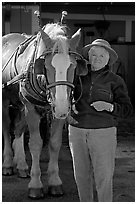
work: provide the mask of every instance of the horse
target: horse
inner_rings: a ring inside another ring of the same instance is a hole
[[[28,196],[33,199],[42,198],[44,197],[43,185],[41,179],[41,172],[39,162],[43,142],[40,135],[39,126],[41,118],[46,115],[50,116],[51,120],[50,137],[48,146],[49,152],[49,160],[47,172],[48,180],[48,186],[49,192],[53,195],[63,195],[62,182],[59,176],[58,158],[62,140],[62,131],[65,119],[69,118],[72,107],[73,93],[74,86],[73,82],[75,73],[81,74],[84,71],[78,69],[78,62],[83,60],[82,56],[76,52],[81,36],[81,32],[80,28],[73,36],[67,36],[67,31],[66,26],[55,23],[48,23],[40,29],[36,36],[17,33],[11,33],[2,37],[2,100],[2,131],[4,140],[3,161],[2,171],[4,175],[12,175],[14,165],[18,170],[18,174],[22,177],[28,177],[28,166],[25,159],[25,153],[23,147],[23,139],[26,126],[27,126],[30,134],[29,143],[29,149],[31,154],[32,160],[30,175],[30,181],[28,185]],[[16,108],[16,116],[14,122],[14,130],[15,138],[12,145],[11,144],[9,108],[11,106]]]

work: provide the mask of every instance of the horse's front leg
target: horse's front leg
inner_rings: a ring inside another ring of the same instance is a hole
[[[62,182],[59,176],[59,171],[58,162],[59,152],[61,147],[62,141],[62,133],[64,122],[64,120],[60,120],[56,119],[52,121],[51,130],[51,134],[49,144],[49,157],[48,172],[47,170],[48,176],[48,193],[53,196],[62,196],[63,194],[62,186]]]
[[[36,199],[45,197],[44,196],[43,189],[43,185],[41,181],[41,176],[40,163],[39,165],[40,160],[40,156],[42,148],[43,143],[40,134],[39,129],[40,117],[37,113],[33,105],[29,104],[26,104],[26,118],[30,134],[29,146],[31,155],[32,157],[32,163],[30,175],[31,176],[31,180],[29,184],[28,183],[29,192],[28,196],[31,198]]]

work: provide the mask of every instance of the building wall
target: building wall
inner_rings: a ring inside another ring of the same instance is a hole
[[[129,44],[123,44],[119,45],[117,44],[113,44],[112,46],[115,50],[117,53],[119,57],[119,62],[122,64],[118,66],[120,67],[118,68],[123,69],[118,71],[122,73],[122,75],[121,73],[123,79],[125,80],[128,90],[129,95],[132,103],[133,107],[135,107],[135,45]]]
[[[31,15],[31,10],[29,10],[26,12],[25,13],[23,9],[12,9],[11,22],[10,20],[11,24],[11,31],[12,33],[15,32],[30,34],[31,34],[31,20],[32,22]]]
[[[38,21],[37,17],[34,15],[34,11],[37,10],[39,10],[39,7],[37,6],[30,6],[26,7],[22,6],[10,6],[10,8],[8,11],[6,7],[3,7],[2,12],[2,34],[4,35],[10,33],[18,32],[19,33],[25,33],[29,35],[37,33],[39,28]],[[8,18],[4,16],[7,16],[7,14],[8,14]]]

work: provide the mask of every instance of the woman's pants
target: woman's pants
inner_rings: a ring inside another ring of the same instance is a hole
[[[78,190],[79,196],[81,202],[88,202],[93,201],[93,186],[95,181],[96,191],[97,189],[98,202],[112,202],[112,184],[114,171],[115,161],[115,153],[117,141],[116,140],[116,127],[96,129],[86,129],[69,126],[69,141],[73,162],[74,174]]]

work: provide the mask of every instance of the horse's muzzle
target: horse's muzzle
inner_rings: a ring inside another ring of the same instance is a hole
[[[71,108],[71,103],[70,105],[69,101],[65,101],[67,102],[65,106],[65,104],[62,106],[59,105],[55,103],[51,105],[52,109],[52,113],[54,118],[59,119],[66,119],[68,116],[70,112]]]

